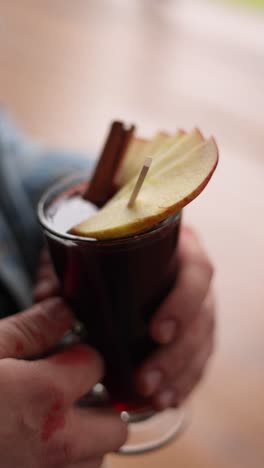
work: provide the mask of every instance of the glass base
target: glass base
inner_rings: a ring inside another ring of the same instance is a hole
[[[174,440],[180,436],[186,428],[189,423],[190,417],[185,407],[174,409],[169,409],[162,412],[156,412],[153,410],[146,410],[139,412],[131,413],[124,411],[120,415],[123,420],[129,424],[129,434],[127,442],[119,449],[119,453],[123,455],[141,454],[158,449]],[[97,407],[101,408],[109,406],[109,400],[107,392],[104,386],[99,382],[88,395],[87,394],[78,401],[77,405],[81,407]],[[63,340],[63,345],[72,344],[72,337],[76,338],[76,334],[70,334]]]
[[[158,449],[179,437],[186,428],[188,421],[186,410],[185,408],[180,408],[176,409],[169,409],[159,413],[155,413],[151,412],[145,421],[140,418],[140,422],[129,422],[129,436],[126,444],[118,452],[123,455],[140,454]],[[124,420],[129,421],[130,419],[127,413],[123,412],[121,416]]]
[[[129,433],[127,441],[119,450],[120,454],[124,455],[141,454],[158,449],[179,437],[186,428],[189,421],[189,415],[184,407],[174,409],[169,409],[162,412],[156,412],[153,410],[147,410],[129,413],[123,410],[120,415],[121,419],[129,424]],[[90,393],[86,395],[78,402],[78,406],[83,407],[109,407],[109,402],[107,392],[102,384],[97,384]]]

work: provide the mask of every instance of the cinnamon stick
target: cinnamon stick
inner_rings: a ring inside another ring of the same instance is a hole
[[[111,125],[109,133],[98,161],[95,171],[85,193],[83,194],[83,198],[90,201],[99,207],[103,206],[106,202],[111,194],[113,186],[114,177],[126,150],[128,144],[133,135],[134,129],[134,125],[127,129],[125,128],[123,123],[115,120]]]

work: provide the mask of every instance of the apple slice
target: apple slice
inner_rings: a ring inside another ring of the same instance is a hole
[[[131,178],[137,174],[141,167],[147,154],[152,154],[162,145],[163,141],[170,137],[165,132],[160,132],[155,135],[153,139],[149,140],[145,140],[143,144],[140,145],[136,144],[136,148],[132,146],[128,146],[127,154],[125,153],[123,157],[123,161],[117,174],[115,180],[115,182],[119,188],[120,187],[127,183]]]
[[[123,157],[119,168],[115,177],[114,182],[117,187],[120,187],[126,183],[131,177],[131,172],[134,176],[135,172],[134,166],[135,164],[135,160],[139,159],[139,167],[144,158],[143,156],[144,150],[149,144],[149,140],[137,137],[133,137]]]
[[[201,133],[198,128],[194,128],[193,130],[186,134],[182,131],[178,134],[172,138],[161,148],[155,156],[152,165],[151,170],[151,174],[156,174],[161,171],[166,167],[168,168],[175,163],[175,160],[181,158],[192,149],[196,146],[204,141],[203,135]],[[133,186],[135,185],[137,176],[134,176],[126,185],[119,190],[117,197],[123,197],[127,193],[132,190]]]
[[[150,156],[155,158],[179,140],[185,133],[183,130],[178,130],[176,134],[172,135],[162,132],[157,133],[152,140],[145,140],[138,138],[133,138],[124,156],[115,178],[115,184],[119,187],[123,186],[131,179],[137,175],[144,162],[145,157]]]
[[[164,152],[159,153],[155,159],[153,167],[155,171],[155,174],[160,170],[172,163],[174,163],[176,159],[181,158],[184,154],[188,152],[192,149],[197,145],[205,141],[202,134],[198,128],[195,128],[180,138],[173,142],[166,148]]]
[[[218,159],[218,151],[217,146],[213,138],[210,139],[197,145],[181,157],[174,160],[174,164],[169,164],[169,167],[158,174],[150,169],[150,175],[146,179],[135,203],[131,208],[127,208],[128,198],[127,193],[120,197],[118,193],[96,214],[83,222],[72,228],[70,232],[75,235],[100,239],[111,239],[123,237],[138,233],[149,229],[172,214],[180,210],[198,196],[208,183],[217,165]]]

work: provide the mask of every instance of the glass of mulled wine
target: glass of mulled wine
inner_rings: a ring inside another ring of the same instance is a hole
[[[149,336],[149,323],[153,315],[172,287],[176,277],[174,257],[179,235],[181,220],[181,213],[174,214],[149,230],[139,234],[116,239],[102,240],[80,237],[67,233],[72,226],[95,212],[97,208],[83,200],[81,196],[87,185],[87,176],[78,174],[53,185],[43,196],[38,205],[38,215],[49,249],[55,270],[60,281],[63,295],[74,311],[85,332],[84,340],[99,351],[105,361],[105,378],[95,391],[102,391],[102,400],[107,396],[108,403],[119,411],[122,417],[130,423],[130,435],[127,444],[121,449],[121,453],[141,453],[159,447],[175,437],[183,428],[185,420],[183,409],[173,409],[158,413],[154,411],[148,398],[143,398],[137,391],[134,381],[135,372],[140,365],[158,346]]]

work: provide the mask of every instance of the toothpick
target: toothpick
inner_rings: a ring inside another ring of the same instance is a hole
[[[142,168],[138,178],[135,186],[131,195],[127,206],[130,208],[132,207],[140,190],[145,179],[149,169],[152,162],[152,158],[148,157],[147,157],[144,162],[144,164]]]

